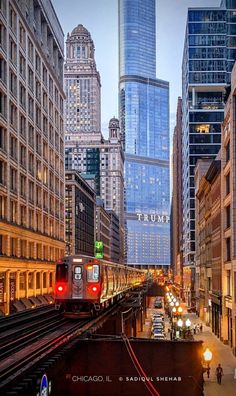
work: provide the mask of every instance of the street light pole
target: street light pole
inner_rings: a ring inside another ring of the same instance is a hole
[[[209,379],[210,373],[210,363],[212,359],[212,353],[209,348],[206,348],[205,352],[203,353],[204,361],[206,362],[207,366],[205,370],[207,372],[207,376]]]

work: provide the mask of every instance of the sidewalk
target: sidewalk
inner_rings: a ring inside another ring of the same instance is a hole
[[[210,373],[210,377],[208,380],[206,373],[204,375],[205,382],[204,391],[204,396],[236,396],[236,358],[232,353],[229,347],[225,345],[212,333],[211,328],[207,326],[198,318],[196,314],[188,313],[184,313],[184,317],[190,319],[193,325],[198,323],[203,325],[203,330],[201,334],[200,332],[194,336],[194,340],[201,340],[204,342],[203,346],[204,350],[208,347],[212,352],[213,356],[210,365],[211,370]],[[216,368],[219,363],[221,364],[224,372],[224,376],[222,378],[222,384],[220,385],[217,384],[215,373]]]

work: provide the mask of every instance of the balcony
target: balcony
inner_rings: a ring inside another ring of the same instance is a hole
[[[189,109],[192,110],[217,110],[224,109],[224,103],[219,101],[210,101],[200,100],[202,101],[197,101],[195,105],[192,104],[192,101],[189,101]]]

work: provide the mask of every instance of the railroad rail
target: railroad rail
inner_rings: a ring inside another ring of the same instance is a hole
[[[33,323],[27,324],[23,327],[18,328],[5,333],[0,336],[0,362],[4,358],[14,353],[23,347],[28,345],[29,343],[42,337],[65,324],[66,319],[61,318],[58,314],[55,314],[50,317]]]
[[[9,329],[10,325],[12,327],[18,326],[16,325],[26,323],[28,322],[46,315],[50,315],[55,310],[54,303],[53,305],[49,305],[35,308],[30,310],[9,315],[10,316],[0,317],[0,333],[2,333],[5,329]]]
[[[61,319],[52,329],[51,324],[45,325],[44,332],[33,331],[32,338],[28,333],[23,340],[19,338],[16,341],[10,340],[11,345],[7,347],[12,349],[9,354],[2,344],[2,357],[0,354],[0,393],[3,394],[6,389],[20,377],[35,366],[41,361],[64,346],[77,337],[82,335],[89,331],[93,332],[103,324],[109,317],[112,313],[116,312],[119,308],[118,306],[114,306],[94,319],[85,319],[75,322],[68,319]]]

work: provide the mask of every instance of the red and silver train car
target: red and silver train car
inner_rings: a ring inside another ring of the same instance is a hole
[[[72,316],[93,315],[98,312],[109,306],[120,299],[126,291],[142,284],[145,280],[145,272],[141,270],[125,266],[86,256],[68,256],[58,261],[56,268],[55,301],[55,308],[62,311],[68,316]]]

